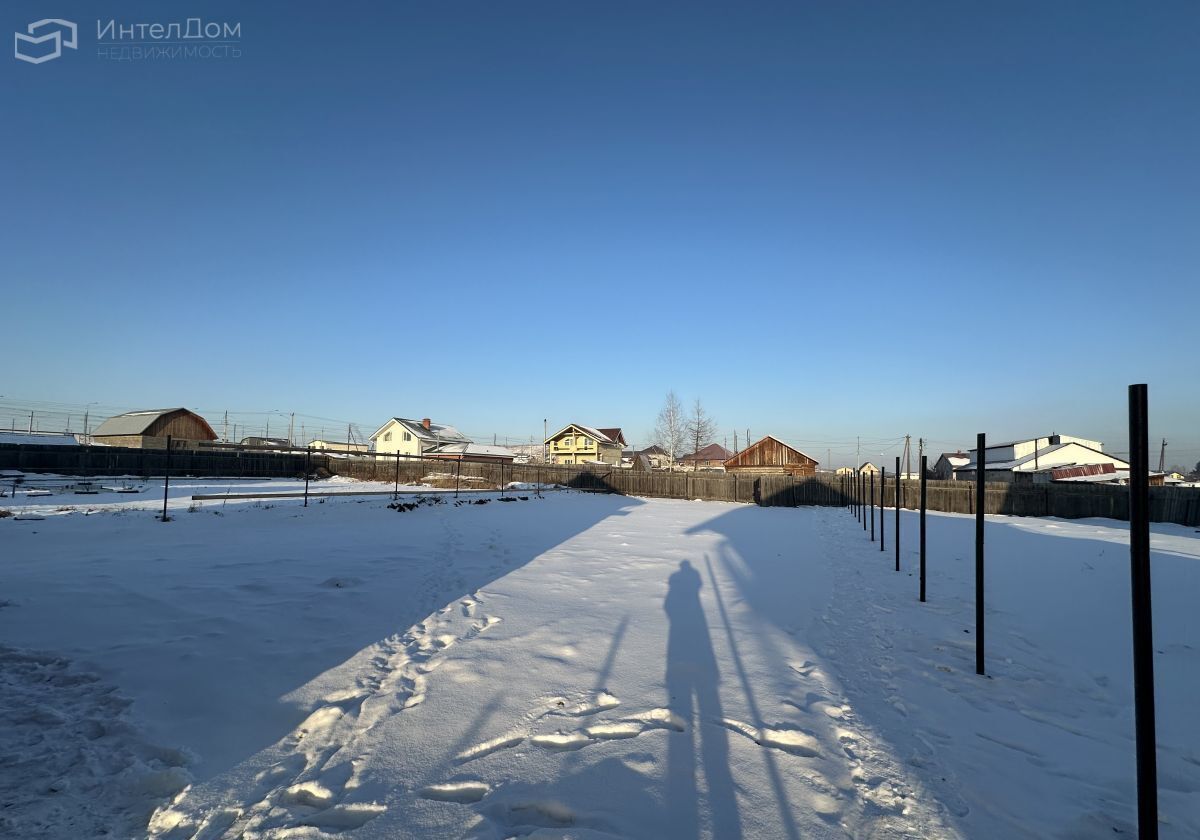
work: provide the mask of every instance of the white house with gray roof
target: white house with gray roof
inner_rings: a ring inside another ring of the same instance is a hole
[[[393,417],[380,427],[370,438],[372,450],[380,453],[419,456],[446,443],[471,443],[469,439],[452,426],[432,422],[429,418],[418,420]]]
[[[991,482],[1018,482],[1034,481],[1034,473],[1051,468],[1110,464],[1117,470],[1129,470],[1128,462],[1104,452],[1102,442],[1065,435],[1051,435],[1044,437],[999,443],[987,446],[985,450],[985,480]],[[954,468],[954,477],[958,480],[975,481],[978,465],[978,449],[968,451],[968,462]]]

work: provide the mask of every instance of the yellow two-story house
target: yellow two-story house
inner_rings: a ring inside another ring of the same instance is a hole
[[[572,465],[591,463],[620,464],[623,447],[627,445],[620,428],[607,428],[599,429],[576,424],[570,424],[547,439],[546,443],[549,455],[549,459],[551,464]]]

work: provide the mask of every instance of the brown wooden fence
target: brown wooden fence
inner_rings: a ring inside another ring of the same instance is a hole
[[[644,472],[596,465],[579,466],[518,465],[382,456],[333,457],[315,452],[308,458],[312,468],[363,480],[414,483],[435,473],[452,476],[457,473],[498,487],[501,482],[543,482],[636,496],[749,503],[767,506],[845,505],[846,497],[842,477],[824,473],[809,477],[715,473]],[[110,447],[61,447],[0,444],[0,468],[89,476],[123,474],[160,477],[168,468],[171,476],[276,477],[303,475],[306,459],[304,452],[207,451],[175,450],[168,461],[164,451]],[[1069,518],[1101,517],[1128,520],[1128,489],[1120,486],[1057,483],[1030,485],[989,483],[986,492],[986,513]],[[1150,491],[1151,521],[1200,526],[1200,488],[1152,487]],[[974,483],[954,481],[928,481],[928,510],[972,514],[975,502]],[[904,481],[902,489],[902,507],[915,508],[919,501],[919,481]],[[894,480],[881,492],[886,506],[894,506]],[[874,499],[878,502],[881,491],[877,480]]]
[[[503,482],[545,482],[586,489],[599,489],[632,496],[752,503],[764,506],[842,506],[848,501],[841,477],[828,474],[795,478],[789,476],[660,472],[643,472],[613,467],[588,466],[504,465],[462,462],[461,476],[479,478],[496,486]],[[1101,517],[1128,520],[1128,489],[1121,486],[1074,484],[1015,485],[1007,483],[989,483],[986,488],[985,513],[1070,518]],[[1200,488],[1155,487],[1151,489],[1152,521],[1200,526]],[[975,510],[975,484],[961,481],[928,481],[927,506],[929,510],[973,514]],[[367,480],[392,481],[396,475],[396,459],[383,457],[374,459],[331,460],[330,469],[339,474]],[[402,483],[418,481],[434,473],[453,475],[458,467],[457,462],[413,459],[400,462],[399,478]],[[902,481],[901,507],[915,509],[919,503],[919,480]],[[876,482],[873,499],[891,508],[895,503],[894,481],[889,479],[885,490]]]

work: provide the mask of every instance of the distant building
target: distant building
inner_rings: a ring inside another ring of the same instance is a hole
[[[810,476],[815,474],[818,463],[815,459],[771,436],[767,436],[728,459],[724,463],[725,471],[754,474],[773,474],[799,476]]]
[[[348,453],[364,453],[370,450],[367,443],[356,443],[335,441],[331,441],[320,439],[316,439],[309,442],[309,447],[315,450]]]
[[[1088,465],[1042,468],[1032,474],[1032,483],[1074,483],[1127,485],[1129,481],[1130,469],[1117,469],[1113,463],[1102,463]],[[1163,486],[1166,482],[1164,473],[1150,472],[1148,476],[1149,486]]]
[[[677,463],[693,469],[724,469],[724,462],[736,454],[719,444],[714,443],[700,449],[694,453],[690,453],[679,458]]]
[[[858,472],[866,475],[877,474],[880,472],[878,468],[870,462],[865,462],[858,468]]]
[[[1031,483],[1035,473],[1051,468],[1109,464],[1116,471],[1129,470],[1128,462],[1104,452],[1101,442],[1064,435],[1051,436],[1000,443],[988,446],[985,451],[985,481]],[[978,451],[973,449],[968,452],[968,463],[955,468],[954,473],[956,480],[976,481]]]
[[[241,439],[239,445],[245,448],[275,450],[291,448],[291,443],[285,438],[274,438],[258,436],[250,436]]]
[[[199,444],[217,440],[217,435],[203,417],[185,408],[172,408],[129,412],[105,420],[91,435],[93,442],[101,445],[153,449],[166,449],[168,435],[171,439],[172,448],[185,449],[199,448]]]
[[[452,426],[434,423],[428,417],[419,421],[397,417],[393,417],[379,428],[370,438],[374,451],[381,453],[419,456],[431,449],[446,443],[471,443],[469,439]]]
[[[965,452],[957,451],[950,453],[942,453],[935,463],[932,469],[932,477],[938,480],[952,480],[956,478],[954,470],[971,462],[971,457]]]
[[[651,469],[660,469],[669,466],[671,462],[669,455],[665,449],[658,445],[653,445],[641,450],[625,450],[622,454],[623,461],[627,461],[631,464],[635,463],[639,457],[644,457],[649,464]]]
[[[575,424],[570,424],[546,439],[551,463],[565,465],[573,465],[591,463],[603,463],[617,465],[621,463],[622,449],[627,443],[620,428],[596,428]]]

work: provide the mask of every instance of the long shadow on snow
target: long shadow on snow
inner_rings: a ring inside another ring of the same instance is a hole
[[[1128,584],[1128,548],[1119,541],[1075,535],[1064,544],[1027,525],[1047,520],[987,520],[989,671],[995,679],[981,680],[973,672],[973,517],[936,515],[928,519],[928,605],[918,602],[914,571],[918,561],[918,518],[915,511],[901,511],[901,574],[894,572],[894,510],[886,512],[887,544],[884,553],[864,535],[860,524],[848,514],[835,525],[837,542],[828,542],[812,527],[817,518],[747,506],[729,511],[691,530],[722,534],[716,566],[733,581],[757,621],[772,624],[815,646],[859,717],[900,756],[921,751],[911,717],[880,701],[880,680],[862,676],[873,672],[872,651],[830,642],[839,629],[797,624],[795,601],[806,589],[801,569],[812,571],[811,552],[827,550],[817,564],[854,563],[880,576],[879,589],[891,608],[870,617],[885,623],[871,632],[899,639],[933,657],[942,650],[944,670],[955,671],[941,715],[975,715],[980,733],[995,725],[994,716],[1015,703],[1029,706],[1043,681],[1049,686],[1069,679],[1080,688],[1069,708],[1049,709],[1041,743],[1063,747],[1062,759],[1070,754],[1062,738],[1078,718],[1114,720],[1111,738],[1128,739],[1119,711],[1131,703],[1128,611],[1125,594]],[[1195,559],[1164,550],[1153,550],[1155,615],[1189,615],[1197,584],[1186,568]],[[1163,702],[1174,686],[1181,694],[1187,682],[1180,677],[1196,667],[1186,640],[1156,631],[1160,709],[1189,708],[1182,696]],[[1194,738],[1175,749],[1168,745],[1189,731],[1189,723],[1160,716],[1160,763],[1168,775],[1187,775],[1184,755],[1200,747]],[[743,641],[758,646],[783,677],[770,685],[744,686],[745,691],[786,698],[790,686],[787,657],[764,633]],[[779,543],[763,539],[764,513],[794,517],[796,540],[782,556],[774,550]],[[955,800],[959,791],[942,789],[944,780],[914,769],[933,794]],[[1061,520],[1061,527],[1127,528],[1117,520]],[[1133,809],[1134,793],[1131,777],[1121,780],[1120,811]],[[960,791],[976,807],[987,805],[988,791]],[[1006,771],[1018,778],[1042,771],[1020,762]],[[1086,768],[1080,768],[1080,798],[1087,797]],[[1098,690],[1095,679],[1100,674],[1113,678]],[[1178,536],[1169,525],[1155,531]],[[905,610],[922,611],[906,622]],[[1001,749],[996,758],[1011,757]]]
[[[340,628],[335,640],[323,625],[303,626],[307,638],[289,639],[289,644],[304,651],[284,684],[278,678],[278,671],[266,671],[250,691],[261,697],[280,698],[277,725],[267,730],[260,726],[251,731],[234,721],[228,722],[237,731],[238,754],[203,773],[198,781],[218,784],[226,776],[236,790],[236,778],[245,774],[239,766],[293,731],[312,710],[314,702],[289,702],[303,694],[311,696],[322,677],[374,645],[409,629],[444,606],[476,592],[609,517],[619,516],[642,501],[614,495],[591,495],[588,504],[556,504],[553,494],[548,499],[504,504],[493,501],[485,507],[474,506],[422,508],[400,515],[380,507],[370,527],[387,527],[384,536],[375,531],[343,537],[351,551],[369,548],[379,553],[369,561],[380,564],[390,578],[357,584],[357,591],[388,588],[400,595],[380,609],[354,601],[355,618]],[[495,545],[474,546],[458,545],[452,540],[441,546],[405,546],[419,517],[469,518],[478,515],[505,517],[496,521],[495,528],[512,528],[509,516],[529,516],[528,527],[495,533]],[[280,548],[278,562],[287,565],[289,548]],[[449,557],[430,557],[427,548],[448,553]],[[256,561],[269,560],[258,543]],[[333,557],[328,572],[331,576],[340,571]],[[205,744],[184,745],[204,753]],[[340,527],[364,526],[358,519]],[[245,640],[250,647],[261,640]],[[378,602],[380,592],[371,592]],[[461,555],[472,555],[460,563]],[[386,535],[393,534],[389,547]]]

